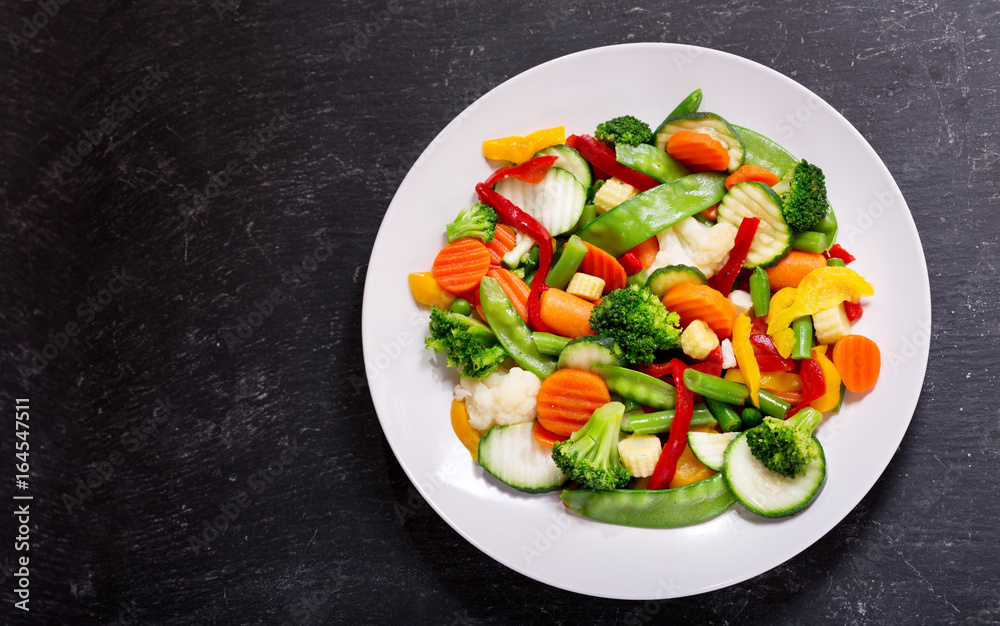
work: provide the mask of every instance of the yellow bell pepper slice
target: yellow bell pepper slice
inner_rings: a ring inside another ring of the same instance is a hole
[[[480,438],[479,434],[470,424],[467,410],[464,402],[459,400],[453,400],[452,402],[450,415],[452,428],[462,443],[469,451],[474,461],[478,463],[478,450]]]
[[[451,303],[456,297],[440,287],[434,278],[431,272],[418,272],[408,274],[409,286],[414,297],[418,302],[427,306],[435,306],[441,309],[447,309]]]
[[[846,300],[857,303],[860,298],[873,295],[873,287],[861,276],[847,267],[827,266],[812,271],[803,278],[796,291],[795,301],[791,305],[772,316],[768,316],[768,334],[772,336],[788,327],[797,318],[814,314],[837,305]]]
[[[801,377],[797,374],[790,372],[766,372],[760,374],[760,388],[767,390],[781,393],[795,391],[800,391],[802,387]],[[729,369],[724,378],[729,381],[741,384],[746,384],[742,375],[738,369]]]
[[[776,348],[782,358],[789,358],[793,349],[795,340],[794,335],[794,331],[790,328],[786,328],[775,334],[772,338]]]
[[[717,473],[706,466],[695,456],[690,446],[686,445],[685,449],[678,459],[674,476],[669,484],[668,488],[673,489],[695,483],[710,477]],[[703,432],[716,433],[715,427],[710,426],[694,426],[690,428],[690,432]]]
[[[827,346],[823,345],[813,348],[811,356],[819,365],[824,378],[825,393],[818,399],[808,405],[820,412],[828,412],[836,408],[840,401],[841,378],[837,369],[833,362],[825,356]]]
[[[797,289],[794,287],[785,287],[774,293],[770,300],[768,313],[765,320],[769,323],[776,318],[781,311],[783,311],[793,304],[796,298]]]
[[[483,154],[487,159],[510,161],[519,164],[531,158],[540,150],[550,146],[565,143],[565,133],[564,126],[538,130],[526,136],[513,136],[483,141]]]
[[[754,354],[750,338],[752,322],[746,314],[740,314],[734,324],[731,341],[738,366],[750,393],[750,398],[755,407],[759,408],[760,370]]]

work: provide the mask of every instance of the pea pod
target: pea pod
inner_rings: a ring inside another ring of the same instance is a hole
[[[607,523],[637,527],[656,528],[669,528],[699,523],[714,518],[729,509],[736,501],[720,473],[709,478],[680,488],[661,490],[623,490],[603,491],[581,490],[563,490],[560,497],[568,507],[588,518]]]
[[[640,144],[636,145],[618,144],[615,148],[617,161],[660,181],[666,183],[679,179],[691,173],[686,167],[662,150],[650,144]]]
[[[533,340],[531,331],[521,319],[495,279],[485,276],[480,283],[480,301],[486,320],[502,346],[519,365],[543,379],[556,370],[556,359],[540,353]]]
[[[579,237],[573,235],[567,241],[557,262],[553,265],[545,279],[545,284],[550,287],[564,290],[583,261],[588,249]]]
[[[719,202],[725,194],[725,174],[707,172],[690,175],[669,183],[657,186],[626,201],[591,222],[578,233],[581,239],[598,247],[617,257],[659,232]]]
[[[781,146],[767,137],[749,129],[734,125],[744,150],[744,157],[743,164],[759,166],[772,172],[780,178],[784,178],[799,161]]]
[[[675,408],[676,392],[673,386],[661,380],[637,371],[617,366],[604,365],[596,367],[598,372],[604,380],[610,391],[653,408],[663,410]]]
[[[629,415],[622,421],[621,430],[626,433],[643,434],[657,434],[669,432],[675,413],[674,409]],[[704,404],[696,404],[693,408],[690,426],[715,426],[718,422],[714,416]]]
[[[702,91],[699,87],[683,99],[667,117],[668,119],[672,117],[696,112],[701,104],[703,96]]]

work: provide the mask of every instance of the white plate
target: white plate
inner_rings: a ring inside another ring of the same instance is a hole
[[[383,430],[400,464],[426,500],[456,531],[495,560],[538,581],[583,594],[624,599],[650,599],[685,596],[728,586],[769,570],[806,549],[843,519],[870,489],[890,461],[909,424],[920,393],[928,356],[931,307],[926,265],[915,226],[900,191],[878,156],[850,123],[812,92],[768,67],[723,52],[681,45],[648,43],[599,48],[556,59],[516,76],[479,99],[446,127],[419,158],[397,191],[378,233],[368,268],[363,309],[363,345],[370,390]],[[829,464],[828,482],[813,506],[793,518],[777,521],[759,519],[737,507],[710,522],[679,529],[633,529],[589,521],[567,510],[555,494],[523,495],[501,485],[475,465],[450,429],[449,410],[456,374],[423,348],[427,315],[408,293],[407,273],[428,270],[444,239],[444,225],[475,200],[474,186],[492,171],[480,152],[483,139],[522,134],[564,124],[568,133],[591,133],[599,121],[629,113],[656,125],[686,95],[699,86],[704,92],[703,110],[715,112],[732,122],[768,135],[797,156],[823,166],[841,227],[840,242],[859,259],[852,266],[876,287],[854,331],[872,337],[882,349],[883,369],[877,387],[862,398],[850,393],[841,412],[817,429]]]

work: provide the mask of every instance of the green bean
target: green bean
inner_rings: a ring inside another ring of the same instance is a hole
[[[630,398],[655,409],[673,409],[675,405],[676,391],[674,387],[659,379],[634,370],[616,366],[603,365],[597,367],[597,371],[605,381],[610,391],[618,394],[625,398]]]
[[[656,434],[668,432],[672,423],[675,413],[673,409],[648,413],[644,413],[628,416],[622,421],[621,430],[626,433],[643,434]],[[704,404],[696,404],[693,408],[693,412],[690,426],[714,426],[719,422]]]
[[[558,356],[568,343],[573,340],[568,338],[549,333],[537,332],[532,332],[532,338],[536,347],[541,354],[553,356]]]
[[[751,274],[749,280],[750,292],[753,304],[754,314],[758,317],[763,317],[768,314],[770,298],[771,293],[768,274],[764,269],[758,266]]]
[[[705,403],[708,409],[715,418],[723,432],[733,432],[741,430],[743,426],[741,418],[732,405],[710,398],[705,398]]]
[[[579,237],[573,235],[567,241],[559,258],[546,277],[545,284],[550,287],[564,290],[579,267],[587,253],[587,248]]]
[[[742,418],[743,426],[748,429],[759,425],[763,419],[763,414],[759,409],[752,407],[745,407],[742,412]]]
[[[804,231],[795,234],[793,238],[791,246],[793,249],[815,253],[821,253],[826,251],[829,247],[825,233],[813,231]]]
[[[793,321],[791,325],[794,333],[794,342],[791,357],[798,360],[810,358],[813,345],[813,325],[811,316],[806,315],[798,318]]]
[[[744,385],[726,380],[720,377],[704,373],[688,367],[684,373],[684,382],[688,389],[704,397],[737,405],[743,405],[749,395],[749,389]]]
[[[784,419],[788,411],[791,407],[790,404],[781,399],[769,391],[764,390],[760,390],[759,394],[760,410],[766,414],[780,419]]]
[[[842,259],[834,257],[830,257],[832,258],[827,259],[827,267],[845,267],[846,265],[845,261]]]

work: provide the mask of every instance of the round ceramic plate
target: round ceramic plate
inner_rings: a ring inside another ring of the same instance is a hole
[[[583,594],[624,599],[652,599],[690,595],[728,586],[769,570],[809,547],[856,507],[887,466],[906,431],[919,396],[927,362],[931,313],[926,265],[915,225],[900,191],[879,157],[850,123],[812,92],[773,70],[731,54],[690,46],[648,43],[599,48],[560,58],[526,71],[492,90],[455,118],[428,147],[406,176],[388,209],[374,245],[367,274],[363,312],[363,347],[370,389],[381,426],[399,462],[422,496],[456,531],[495,560],[538,581]],[[875,389],[863,396],[849,393],[842,409],[816,431],[827,455],[828,480],[814,505],[792,518],[770,522],[736,507],[712,521],[679,529],[637,529],[592,522],[564,508],[556,493],[528,496],[502,485],[475,465],[450,428],[449,410],[457,375],[423,345],[428,314],[408,293],[407,273],[428,270],[444,239],[444,225],[475,200],[474,186],[493,170],[481,154],[481,141],[561,125],[570,133],[592,133],[598,122],[629,113],[656,126],[681,99],[698,87],[705,93],[701,109],[769,136],[797,156],[822,166],[841,227],[839,242],[858,258],[851,266],[873,283],[876,295],[868,300],[854,331],[875,339],[882,351],[882,375]]]

